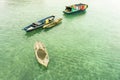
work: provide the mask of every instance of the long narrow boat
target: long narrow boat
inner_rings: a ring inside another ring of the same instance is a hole
[[[36,42],[34,46],[35,54],[37,61],[44,66],[47,67],[49,62],[49,58],[48,53],[43,43],[39,42]]]
[[[77,12],[81,12],[85,11],[88,7],[88,5],[86,4],[81,3],[79,4],[75,4],[68,6],[66,6],[66,8],[63,12],[63,13],[68,14],[76,13]]]
[[[60,22],[61,24],[62,18],[60,18],[55,20],[49,24],[43,26],[43,28],[50,28],[55,26],[59,24]]]
[[[38,28],[42,28],[46,23],[46,20],[50,20],[51,23],[54,19],[56,17],[54,16],[51,16],[47,17],[43,19],[38,21],[39,22],[33,23],[23,29],[24,30],[27,32],[34,30]]]

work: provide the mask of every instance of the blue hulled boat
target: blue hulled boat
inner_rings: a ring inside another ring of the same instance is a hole
[[[42,27],[50,22],[54,21],[55,16],[51,16],[47,17],[43,19],[38,21],[38,22],[30,24],[30,25],[22,29],[25,30],[27,32],[34,30],[38,28],[42,28]],[[49,22],[48,23],[48,21],[49,21]],[[46,22],[47,22],[47,23],[46,24]]]

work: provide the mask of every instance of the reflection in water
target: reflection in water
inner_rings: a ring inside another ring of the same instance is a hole
[[[29,5],[31,1],[29,0],[10,0],[6,2],[8,3],[7,4],[10,6],[16,6],[14,7],[19,6]]]
[[[0,0],[0,10],[5,7],[6,3],[6,1],[4,0]]]
[[[43,3],[45,1],[43,0],[36,0],[38,1],[30,0],[6,0],[6,3],[10,6],[11,5],[12,6],[16,6],[14,7],[19,6],[31,5],[35,5],[37,3]]]

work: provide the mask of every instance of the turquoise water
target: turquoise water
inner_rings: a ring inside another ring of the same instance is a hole
[[[77,14],[71,15],[64,15],[62,12],[66,6],[75,3],[79,3],[79,0],[61,0],[59,1],[55,0],[49,1],[51,0],[0,0],[0,57],[0,80],[120,80],[120,26],[119,28],[120,22],[120,13],[119,0],[110,0],[112,1],[106,0],[107,1],[101,0],[94,0],[96,1],[88,0],[82,0],[80,1],[89,5],[88,10],[84,13]],[[38,29],[28,33],[22,30],[22,28],[49,15],[55,15],[58,19],[59,17],[63,18],[62,24],[59,25],[51,29],[47,30]],[[35,58],[33,46],[36,41],[41,41],[45,44],[49,54],[50,60],[48,67],[48,69],[40,65]]]

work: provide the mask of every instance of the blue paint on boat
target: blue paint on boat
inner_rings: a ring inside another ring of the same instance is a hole
[[[50,16],[45,18],[41,20],[40,19],[37,23],[33,23],[22,29],[25,30],[27,32],[40,28],[42,28],[45,24],[45,20],[51,18],[52,18],[53,21],[55,17],[56,16]]]

